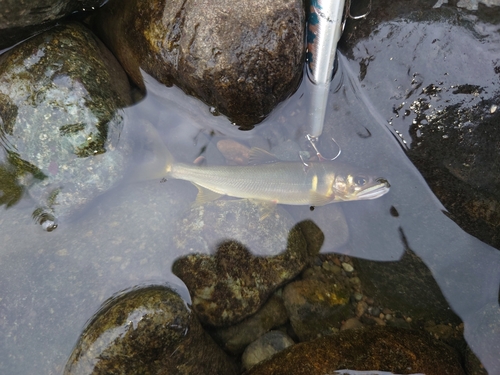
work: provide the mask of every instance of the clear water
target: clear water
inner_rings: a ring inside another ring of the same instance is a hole
[[[247,145],[266,144],[275,148],[287,140],[294,140],[302,147],[307,129],[308,82],[306,82],[262,124],[250,131],[240,132],[222,116],[212,116],[209,108],[174,88],[165,88],[146,76],[148,95],[143,101],[125,110],[127,134],[137,139],[136,161],[125,174],[123,182],[91,204],[79,217],[62,223],[54,232],[46,233],[31,220],[32,202],[26,199],[10,209],[0,208],[0,374],[60,374],[84,326],[104,301],[119,291],[144,284],[168,284],[175,287],[183,297],[190,300],[185,287],[170,271],[173,261],[182,255],[166,245],[173,236],[174,224],[189,208],[196,195],[196,189],[187,182],[154,180],[132,182],[140,164],[149,165],[154,155],[150,140],[143,138],[142,126],[145,120],[157,129],[162,139],[179,160],[190,162],[202,154],[208,164],[224,163],[224,159],[216,150],[215,141],[228,137]],[[397,261],[404,252],[403,233],[409,246],[428,266],[450,305],[465,323],[465,336],[469,345],[488,369],[500,369],[500,312],[498,298],[500,279],[500,252],[466,233],[447,217],[443,207],[433,194],[420,174],[404,154],[402,146],[359,82],[357,74],[358,64],[340,55],[338,72],[332,85],[324,133],[326,141],[333,135],[342,149],[340,160],[368,168],[390,181],[392,191],[378,200],[340,203],[309,211],[309,207],[288,209],[298,220],[311,218],[327,234],[322,252],[332,251],[377,261]],[[345,215],[349,230],[332,228],[330,217],[337,217],[339,210]],[[399,216],[390,215],[392,206],[398,211]],[[324,148],[334,147],[325,141]]]

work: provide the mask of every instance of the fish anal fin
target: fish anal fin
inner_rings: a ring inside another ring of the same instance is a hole
[[[197,188],[198,189],[198,193],[195,201],[192,206],[199,206],[209,202],[211,202],[218,199],[223,195],[221,194],[205,188],[199,185],[193,183]]]
[[[312,206],[322,206],[330,203],[334,200],[334,196],[326,196],[319,193],[311,189],[310,194],[309,201]]]
[[[249,156],[248,163],[251,164],[262,164],[276,162],[280,160],[273,154],[267,151],[260,148],[254,147],[249,150]]]

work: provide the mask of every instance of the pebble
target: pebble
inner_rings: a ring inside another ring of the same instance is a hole
[[[353,294],[355,300],[359,302],[360,301],[363,299],[363,294],[358,292],[356,292],[355,294],[354,292],[354,296]]]
[[[357,303],[356,308],[356,315],[357,317],[361,317],[366,311],[368,308],[367,302],[361,301]]]
[[[342,267],[346,272],[350,272],[349,273],[354,271],[354,270],[353,266],[348,263],[344,263],[346,262],[342,263]]]
[[[262,336],[258,339],[247,346],[242,356],[242,364],[245,369],[249,369],[268,358],[288,347],[296,343],[286,334],[280,331],[270,331]]]

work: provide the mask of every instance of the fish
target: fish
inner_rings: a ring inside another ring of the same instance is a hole
[[[336,202],[367,200],[379,198],[389,192],[390,184],[386,179],[374,176],[360,169],[335,161],[308,162],[304,163],[300,161],[281,161],[267,151],[254,147],[250,151],[250,165],[241,166],[219,165],[209,166],[176,162],[165,145],[155,146],[158,159],[162,160],[164,166],[157,172],[152,174],[148,172],[149,177],[159,177],[189,181],[198,188],[198,194],[194,205],[200,205],[217,199],[223,196],[248,199],[275,204],[321,206]],[[152,139],[156,142],[160,139],[156,136]]]

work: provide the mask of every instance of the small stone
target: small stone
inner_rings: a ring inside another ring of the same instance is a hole
[[[367,310],[368,308],[368,304],[364,301],[359,301],[356,306],[356,315],[358,318],[362,316]]]
[[[354,296],[353,294],[355,300],[357,301],[361,301],[363,298],[363,294],[358,292],[356,292],[355,294],[354,292]]]
[[[346,272],[350,272],[349,273],[354,271],[354,270],[353,266],[348,263],[344,263],[346,262],[342,263],[342,267]]]
[[[351,318],[347,320],[342,325],[340,329],[340,331],[351,329],[360,329],[364,327],[364,325],[356,318]]]
[[[270,331],[262,336],[257,340],[250,344],[245,350],[242,356],[242,363],[244,368],[248,370],[259,363],[288,347],[296,343],[286,334],[280,331]]]
[[[390,320],[392,319],[392,315],[390,314],[386,314],[385,317],[385,319],[389,321]]]
[[[350,277],[349,281],[352,285],[357,286],[355,285],[360,285],[361,283],[360,279],[358,279],[360,278],[356,276],[351,278]]]
[[[377,325],[384,326],[386,325],[386,322],[382,319],[378,317],[374,317],[372,318],[376,323]]]

